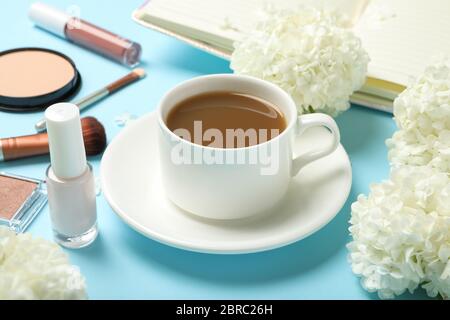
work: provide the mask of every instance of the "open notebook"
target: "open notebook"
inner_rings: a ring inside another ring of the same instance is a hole
[[[262,7],[268,3],[287,8],[304,4],[335,9],[347,15],[350,21],[349,26],[361,39],[371,58],[367,81],[363,88],[352,96],[352,102],[374,108],[391,112],[393,99],[400,93],[411,80],[421,72],[435,54],[450,54],[450,37],[448,33],[450,29],[450,1],[446,0],[244,0],[149,0],[133,13],[133,18],[138,22],[148,27],[170,35],[201,49],[229,60],[233,47],[233,42],[252,26],[258,18]]]

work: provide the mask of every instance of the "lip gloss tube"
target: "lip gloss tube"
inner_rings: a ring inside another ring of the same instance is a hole
[[[29,17],[37,26],[69,40],[74,43],[91,50],[129,67],[133,67],[138,64],[141,56],[142,49],[140,44],[126,39],[81,19],[72,16],[65,12],[40,2],[33,3],[29,10]]]

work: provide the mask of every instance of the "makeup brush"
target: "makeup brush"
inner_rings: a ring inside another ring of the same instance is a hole
[[[128,74],[103,88],[98,90],[79,100],[73,103],[79,107],[80,111],[92,105],[102,99],[108,96],[130,84],[146,76],[145,70],[141,68],[136,68]],[[35,124],[35,128],[37,132],[42,132],[46,130],[46,126],[45,119],[41,119]]]
[[[0,139],[0,161],[6,161],[47,154],[49,153],[49,146],[47,133],[39,133],[32,135],[15,137]],[[106,148],[106,136],[104,127],[95,117],[86,117],[81,119],[82,130],[86,153],[89,156],[100,154]]]

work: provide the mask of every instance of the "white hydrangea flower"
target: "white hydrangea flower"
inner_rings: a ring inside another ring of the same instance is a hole
[[[293,98],[300,113],[323,112],[334,116],[349,108],[349,96],[363,85],[365,81],[369,59],[368,55],[362,47],[360,39],[354,35],[350,29],[345,28],[346,21],[336,12],[330,12],[309,7],[302,6],[294,10],[268,8],[263,17],[251,31],[244,36],[242,40],[235,43],[235,49],[231,58],[231,67],[236,73],[250,75],[273,82],[289,93]]]
[[[54,243],[41,239],[33,239],[30,234],[17,234],[5,227],[0,227],[0,300],[9,299],[86,299],[86,289],[85,280],[77,267],[70,265],[67,255]]]
[[[348,245],[350,252],[349,258],[354,273],[360,275],[363,287],[369,291],[378,293],[381,298],[392,298],[407,291],[413,292],[420,284],[425,289],[428,295],[434,297],[439,295],[446,299],[450,297],[450,111],[450,60],[443,58],[426,68],[425,72],[394,101],[394,115],[399,129],[386,143],[389,149],[389,157],[392,167],[390,180],[373,186],[368,197],[361,195],[352,206],[352,214],[350,231],[354,241]]]
[[[425,72],[394,101],[394,116],[399,129],[392,137],[386,141],[389,151],[388,157],[393,166],[398,166],[403,164],[420,165],[428,164],[444,172],[450,172],[450,58],[441,58],[425,69]]]
[[[372,185],[369,196],[360,195],[353,205],[350,232],[354,240],[348,244],[349,258],[353,272],[361,277],[362,286],[370,292],[377,292],[381,298],[392,298],[408,290],[412,292],[421,284],[430,296],[440,295],[446,299],[450,297],[450,180],[449,175],[429,166],[402,166],[393,170],[389,181]]]

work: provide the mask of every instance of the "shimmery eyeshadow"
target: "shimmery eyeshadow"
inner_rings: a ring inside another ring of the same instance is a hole
[[[14,215],[23,204],[31,195],[38,185],[33,182],[5,176],[0,175],[0,218],[11,220],[14,216]]]

